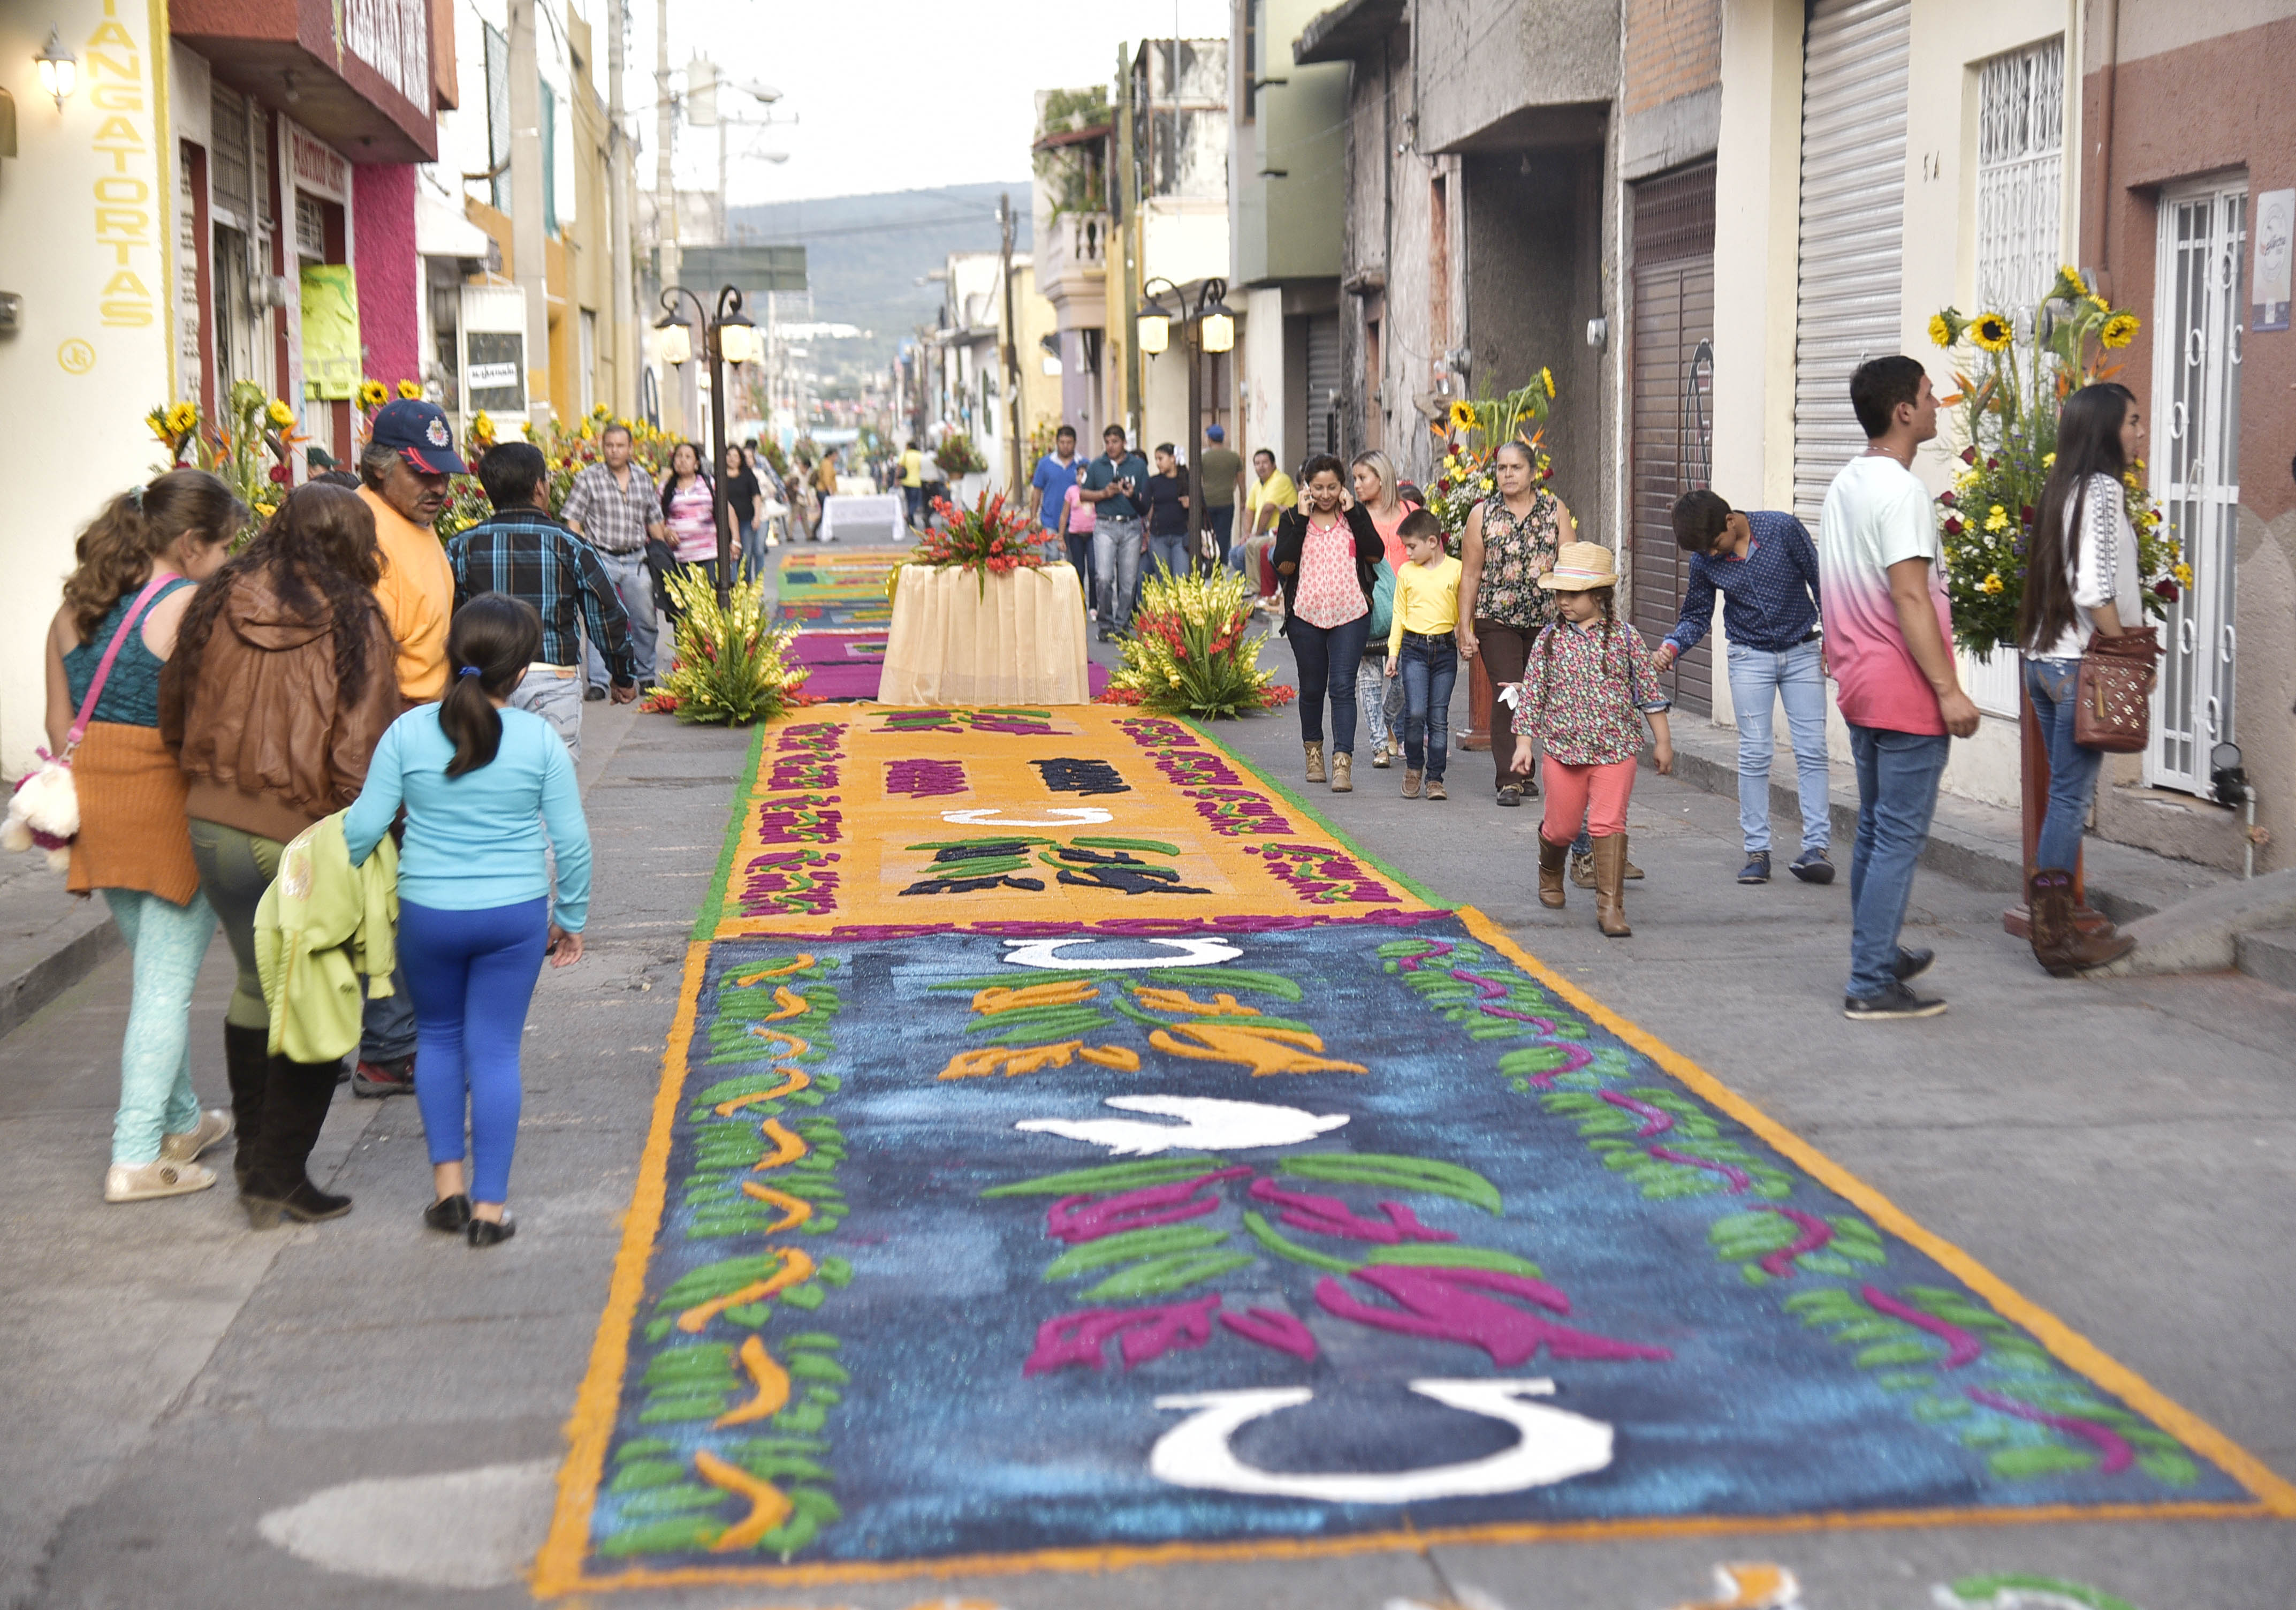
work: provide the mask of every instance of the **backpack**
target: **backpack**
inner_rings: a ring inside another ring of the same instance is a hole
[[[1366,653],[1373,652],[1373,645],[1377,645],[1378,652],[1384,653],[1384,645],[1391,633],[1396,577],[1390,565],[1383,559],[1377,563],[1374,572],[1374,585],[1370,603],[1369,635],[1366,640]]]

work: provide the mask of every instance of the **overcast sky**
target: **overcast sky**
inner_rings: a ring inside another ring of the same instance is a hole
[[[658,0],[669,6],[670,65],[679,78],[696,50],[714,57],[731,78],[758,80],[783,92],[771,111],[734,98],[742,114],[798,119],[790,127],[728,129],[729,192],[734,205],[1027,177],[1036,89],[1112,82],[1119,45],[1145,37],[1226,36],[1227,0]],[[630,0],[629,105],[652,107],[657,0]],[[716,132],[680,129],[676,150],[680,188],[715,185]],[[644,114],[640,184],[653,180],[655,118]],[[744,150],[787,152],[782,165],[742,156]]]

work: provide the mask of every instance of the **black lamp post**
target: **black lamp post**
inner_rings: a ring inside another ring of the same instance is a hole
[[[1200,557],[1201,533],[1210,527],[1203,495],[1201,471],[1201,364],[1204,352],[1226,352],[1234,349],[1234,313],[1224,304],[1225,281],[1213,276],[1184,288],[1161,276],[1153,276],[1143,285],[1144,303],[1137,316],[1136,333],[1139,349],[1154,356],[1169,345],[1169,325],[1177,320],[1184,326],[1187,344],[1188,496],[1191,563]],[[1170,298],[1168,308],[1153,289],[1160,284]]]
[[[709,366],[714,460],[709,472],[712,486],[717,543],[716,591],[721,612],[729,605],[733,561],[733,535],[725,466],[726,442],[725,366],[749,363],[756,355],[754,326],[741,312],[744,300],[739,289],[729,284],[720,289],[714,320],[698,295],[684,286],[670,286],[660,299],[667,315],[655,327],[664,333],[662,357],[673,366],[681,366],[693,357],[692,337],[698,318]],[[689,319],[679,307],[680,299],[691,303],[697,319]]]

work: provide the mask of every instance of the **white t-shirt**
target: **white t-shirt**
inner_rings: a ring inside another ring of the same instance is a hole
[[[1944,642],[1952,643],[1950,608],[1943,580],[1941,544],[1933,503],[1924,483],[1891,456],[1866,453],[1851,460],[1834,479],[1823,505],[1817,546],[1828,662],[1837,682],[1837,703],[1846,721],[1866,727],[1942,736],[1946,731],[1937,695],[1906,645],[1890,591],[1889,567],[1911,558],[1930,565],[1930,587]]]

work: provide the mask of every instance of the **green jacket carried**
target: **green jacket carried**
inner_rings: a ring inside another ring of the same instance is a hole
[[[357,978],[367,975],[366,997],[390,997],[395,953],[397,846],[386,834],[361,868],[350,867],[342,812],[336,812],[297,835],[282,851],[277,877],[258,904],[254,935],[258,966],[269,1011],[269,1052],[299,1063],[330,1063],[357,1048],[361,1039],[364,998]]]

